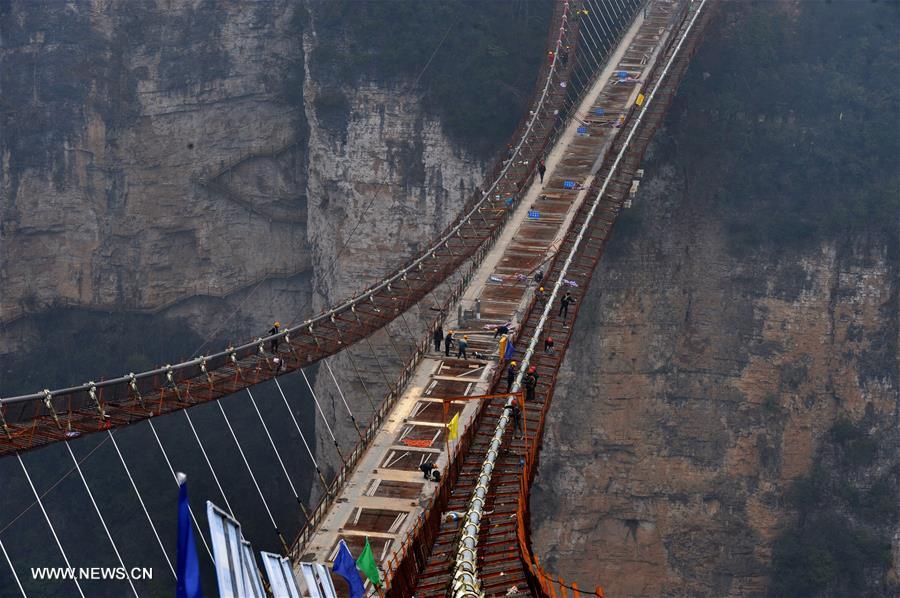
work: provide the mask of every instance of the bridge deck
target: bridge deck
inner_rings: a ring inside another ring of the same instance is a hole
[[[476,272],[460,300],[469,309],[479,298],[481,318],[460,322],[456,316],[445,322],[444,329],[454,331],[454,337],[469,336],[469,362],[436,351],[422,359],[405,390],[327,515],[300,553],[300,561],[333,562],[340,539],[345,539],[353,554],[359,554],[367,536],[384,569],[434,495],[436,485],[424,479],[418,466],[426,460],[434,462],[441,471],[446,471],[448,456],[442,410],[443,398],[486,394],[497,365],[498,342],[487,327],[511,321],[518,323],[533,293],[530,276],[559,246],[568,223],[585,197],[586,190],[564,190],[561,184],[574,173],[560,170],[567,147],[578,138],[577,123],[571,123],[547,158],[546,188],[536,178],[517,207],[502,235]],[[460,433],[468,427],[477,409],[474,401],[453,401],[449,417],[460,411]],[[425,440],[430,446],[409,446],[409,440]],[[490,355],[488,360],[471,358],[474,352]],[[346,586],[341,578],[334,577],[339,592]],[[541,213],[538,219],[528,219],[530,209]]]
[[[445,328],[469,335],[470,350],[497,354],[496,342],[481,327],[510,320],[528,327],[522,320],[533,295],[534,285],[515,277],[533,272],[561,247],[566,232],[593,181],[592,174],[611,144],[619,114],[625,114],[640,90],[636,84],[621,83],[615,72],[625,67],[637,78],[652,64],[671,10],[667,2],[637,19],[578,110],[579,120],[571,122],[548,158],[544,186],[535,180],[494,249],[487,257],[461,299],[468,308],[479,297],[481,320],[476,323],[447,322]],[[471,360],[473,374],[460,374],[465,363],[436,354],[423,359],[408,387],[328,515],[301,552],[303,561],[332,562],[339,539],[343,538],[357,555],[367,535],[384,569],[435,493],[435,483],[425,481],[417,467],[425,460],[434,461],[443,472],[448,460],[441,414],[441,398],[505,390],[505,384],[493,384],[497,362]],[[527,440],[508,437],[495,476],[482,534],[491,529],[481,551],[482,576],[487,594],[504,593],[512,586],[526,588],[524,572],[519,563],[515,521],[521,464]],[[465,511],[503,401],[497,398],[485,407],[446,511]],[[416,596],[444,595],[450,576],[458,524],[444,523],[426,568],[421,574]],[[549,378],[539,381],[538,400],[527,405],[524,414],[528,445],[539,441],[533,423],[540,418],[551,382]],[[461,411],[461,430],[470,425],[478,408],[475,402],[455,402],[449,416]],[[533,365],[558,368],[559,353],[537,357]],[[559,320],[552,325],[549,335],[562,341],[571,331]],[[431,443],[429,447],[410,447],[403,441],[421,439]],[[583,189],[566,189],[566,180],[578,183]],[[642,64],[629,62],[639,48]],[[346,586],[338,577],[334,583],[339,591]],[[537,219],[527,217],[530,210],[540,213]]]
[[[535,401],[527,403],[523,414],[525,433],[517,439],[508,427],[494,470],[479,534],[478,572],[486,596],[506,595],[529,592],[528,578],[520,554],[520,542],[517,518],[522,515],[519,504],[520,486],[529,447],[541,442],[542,421],[550,400],[565,345],[570,337],[575,315],[570,313],[568,318],[554,317],[542,337],[555,339],[555,351],[546,354],[540,349],[531,362],[537,369],[539,377]],[[608,148],[614,135],[608,120],[598,119],[597,109],[603,109],[603,116],[624,114],[637,97],[639,87],[621,83],[615,71],[628,70],[633,77],[640,78],[652,68],[671,33],[668,27],[675,7],[667,2],[657,2],[650,5],[645,17],[638,17],[610,62],[610,66],[601,76],[602,92],[587,95],[594,100],[587,113],[588,135],[576,138],[567,148],[557,171],[571,180],[583,180],[594,170]],[[474,431],[469,449],[444,511],[466,511],[505,400],[493,399],[486,405]],[[416,587],[416,596],[444,596],[451,581],[461,522],[442,521],[441,528],[431,549],[426,566],[419,574]],[[568,276],[583,289],[587,284],[615,216],[611,203],[606,207],[612,214],[600,217],[598,234],[591,237]],[[532,310],[518,335],[520,349],[533,337],[539,316],[539,310]],[[567,237],[560,248],[563,258],[571,247],[571,240]],[[561,183],[556,175],[548,184],[548,189],[556,189]],[[491,391],[496,392],[504,390],[506,385],[498,379]],[[640,52],[642,64],[633,64],[631,56]],[[548,285],[558,276],[552,267],[548,274]],[[583,222],[583,212],[576,214],[576,224]],[[604,175],[609,171],[601,169],[600,174]]]

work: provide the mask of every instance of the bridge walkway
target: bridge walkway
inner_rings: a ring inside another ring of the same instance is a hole
[[[542,339],[553,338],[554,350],[544,353],[542,343],[531,362],[539,375],[535,401],[526,402],[524,413],[524,434],[517,437],[511,426],[507,428],[494,469],[479,530],[478,572],[482,590],[487,596],[529,594],[529,578],[521,558],[522,540],[519,518],[525,515],[520,500],[523,490],[530,484],[529,451],[541,442],[544,416],[549,405],[564,349],[572,333],[578,304],[570,307],[568,317],[559,317],[559,305],[551,306],[553,317],[544,331]],[[599,80],[605,85],[584,115],[589,135],[579,137],[569,146],[557,172],[564,172],[568,180],[583,180],[590,176],[610,148],[616,129],[608,126],[620,114],[625,115],[640,91],[639,86],[620,80],[619,71],[627,71],[630,78],[641,79],[653,68],[667,42],[673,35],[672,18],[676,5],[664,1],[650,4],[645,16],[637,19],[607,69]],[[466,512],[506,399],[490,399],[476,421],[469,446],[443,512]],[[425,566],[418,576],[415,596],[445,596],[451,583],[462,522],[443,518]],[[597,221],[600,228],[587,241],[581,254],[568,273],[573,294],[580,299],[593,271],[618,210],[614,203],[606,202]],[[539,309],[532,309],[517,334],[517,346],[523,350],[534,335],[543,305],[538,302]],[[548,288],[557,280],[558,265],[555,260],[546,274]],[[559,255],[565,258],[573,244],[568,235],[559,249]],[[585,209],[576,214],[574,231],[584,222]],[[503,392],[505,380],[496,380],[490,392]],[[550,190],[557,189],[561,181],[555,176],[546,187]],[[609,168],[600,168],[599,175],[607,175]],[[641,64],[636,64],[635,56],[641,56]]]
[[[452,318],[443,328],[469,336],[470,350],[491,355],[491,360],[469,360],[470,374],[465,362],[436,353],[424,357],[402,396],[328,514],[300,552],[300,561],[332,562],[342,538],[356,555],[368,538],[383,569],[390,571],[404,542],[435,498],[436,484],[424,480],[418,466],[426,460],[434,462],[442,472],[448,469],[446,430],[441,426],[440,407],[443,398],[505,391],[498,368],[497,343],[485,328],[510,321],[521,328],[536,287],[530,275],[547,264],[564,243],[564,238],[593,181],[592,172],[613,141],[619,114],[625,114],[639,92],[637,84],[622,81],[615,71],[636,44],[658,43],[665,16],[650,12],[648,20],[638,17],[607,67],[588,92],[573,119],[548,158],[544,185],[536,177],[498,242],[481,265],[460,301],[468,309],[479,299],[481,320]],[[551,380],[538,380],[537,401],[527,404],[523,414],[528,438],[507,439],[506,452],[501,458],[503,472],[496,474],[488,524],[504,535],[484,550],[486,583],[524,587],[524,573],[505,573],[505,556],[518,557],[515,522],[520,469],[526,446],[539,441],[534,424],[540,419]],[[503,401],[499,399],[486,404],[445,511],[465,511]],[[444,523],[416,595],[443,595],[450,577],[456,533],[454,524]],[[475,401],[453,401],[449,418],[459,411],[462,431],[472,424],[479,409]],[[554,322],[550,332],[562,341],[569,333],[562,322]],[[543,355],[535,365],[552,364],[556,370],[559,355]],[[335,586],[342,589],[344,583],[335,577]]]

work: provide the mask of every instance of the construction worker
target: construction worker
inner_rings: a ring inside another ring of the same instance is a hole
[[[440,469],[434,468],[432,472],[432,478],[435,483],[440,483],[441,479],[441,474],[439,470]]]
[[[462,358],[467,361],[467,355],[466,351],[468,346],[468,336],[464,335],[462,339],[458,343],[458,347],[457,358]]]
[[[453,336],[453,331],[450,329],[444,339],[445,356],[448,357],[450,356],[450,352],[454,341]]]
[[[435,468],[435,465],[433,463],[426,461],[420,465],[419,469],[423,472],[424,479],[428,480],[432,479],[432,472]]]
[[[535,296],[536,304],[543,306],[546,299],[544,287],[539,287],[537,291],[535,292]]]
[[[545,162],[542,158],[539,163],[538,166],[538,171],[540,179],[540,182],[543,183],[545,172],[546,174],[546,167]]]
[[[277,353],[280,338],[273,338],[270,342],[270,348],[272,353]],[[280,321],[275,321],[273,327],[269,331],[269,335],[275,335],[279,333],[280,327]]]
[[[435,351],[439,353],[441,349],[441,344],[444,337],[444,333],[441,325],[438,325],[433,334],[433,339]]]
[[[534,274],[534,280],[537,285],[540,285],[543,279],[544,275],[543,271],[544,270],[540,269]]]
[[[514,402],[510,408],[510,414],[514,424],[514,430],[513,435],[515,439],[522,430],[521,423],[521,411],[517,402]]]
[[[508,367],[506,380],[507,384],[506,392],[511,392],[511,388],[514,382],[516,376],[518,372],[517,363],[516,361],[511,361]]]
[[[564,319],[567,317],[568,308],[571,303],[575,303],[575,299],[572,297],[570,292],[566,292],[565,296],[561,299],[559,315],[561,317]]]
[[[544,342],[544,348],[545,354],[552,355],[554,351],[554,342],[551,337],[547,337]]]
[[[503,324],[499,326],[495,329],[494,339],[495,338],[496,338],[500,335],[505,335],[509,333],[509,328],[507,324]]]
[[[532,372],[534,368],[531,368],[525,379],[526,397],[526,401],[534,401],[537,383],[537,378]]]

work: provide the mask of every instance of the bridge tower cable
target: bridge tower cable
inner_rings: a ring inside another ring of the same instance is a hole
[[[62,556],[67,568],[71,570],[72,568],[65,551],[59,539],[51,520],[35,487],[20,454],[15,452],[15,454],[31,489],[47,523],[56,544]],[[72,580],[75,584],[79,595],[83,598],[85,597],[77,578],[73,576]]]
[[[216,401],[220,411],[237,448],[254,485],[259,495],[276,535],[281,542],[284,549],[284,554],[287,555],[289,551],[287,544],[273,516],[267,500],[262,492],[255,475],[246,457],[241,445],[225,412],[222,401]]]
[[[24,590],[20,580],[11,560],[1,539],[0,540],[0,551],[2,551],[6,561],[9,566],[17,586],[23,598],[27,598],[27,595]]]
[[[315,468],[319,480],[326,494],[330,494],[331,490],[328,484],[325,480],[322,472],[309,445],[306,440],[292,409],[289,404],[277,378],[274,380],[285,405],[289,413],[302,442]]]
[[[106,535],[109,540],[121,568],[127,571],[124,563],[115,541],[112,536],[90,488],[87,482],[79,463],[72,450],[69,442],[64,442],[65,445],[81,480],[104,530]],[[126,575],[126,579],[130,587],[136,598],[140,598],[130,576]]]
[[[276,446],[265,421],[262,416],[257,404],[249,388],[247,390],[252,405],[262,425],[266,435],[280,465],[280,466],[296,500],[306,520],[309,521],[309,514],[305,506],[300,498],[295,486],[287,472],[285,465],[279,451]]]
[[[131,474],[130,469],[124,459],[117,442],[113,434],[112,430],[107,430],[110,439],[138,499],[142,509],[149,523],[154,536],[163,554],[169,568],[173,576],[177,579],[177,575],[166,550],[162,542],[155,525],[150,515],[139,490]]]
[[[163,455],[164,459],[177,486],[179,485],[178,478],[159,436],[152,421],[147,420],[153,435]],[[196,529],[210,559],[214,562],[214,558],[202,530],[196,518],[192,508],[188,505],[190,515]]]

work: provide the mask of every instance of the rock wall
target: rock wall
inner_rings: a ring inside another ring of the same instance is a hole
[[[726,249],[726,230],[713,218],[704,194],[693,194],[681,174],[656,162],[650,176],[599,266],[579,315],[577,329],[564,363],[549,420],[533,500],[534,542],[549,569],[586,584],[601,583],[612,596],[690,595],[758,595],[766,591],[772,542],[789,514],[783,500],[790,481],[809,471],[818,447],[839,412],[857,419],[869,413],[889,427],[898,415],[896,352],[898,263],[877,238],[851,243],[823,243],[816,251],[794,256],[759,255],[751,260],[736,260]]]
[[[291,2],[237,4],[181,2],[6,3],[3,8],[3,134],[0,140],[3,169],[0,203],[3,217],[0,311],[3,323],[55,306],[155,311],[193,296],[225,297],[272,274],[288,276],[311,270],[305,218],[305,120],[290,69],[303,56]],[[241,182],[247,178],[260,181],[251,192]]]
[[[900,73],[893,37],[883,23],[898,14],[895,5],[787,2],[720,3],[649,153],[634,208],[624,210],[584,299],[551,409],[531,506],[534,547],[547,568],[584,587],[600,583],[612,596],[790,596],[897,595],[900,519],[900,456],[897,427],[900,410],[900,311],[897,167],[880,161],[897,153],[898,137],[889,134],[900,113],[897,90],[838,84],[845,73],[871,64],[890,78]],[[871,96],[885,101],[870,108]]]

